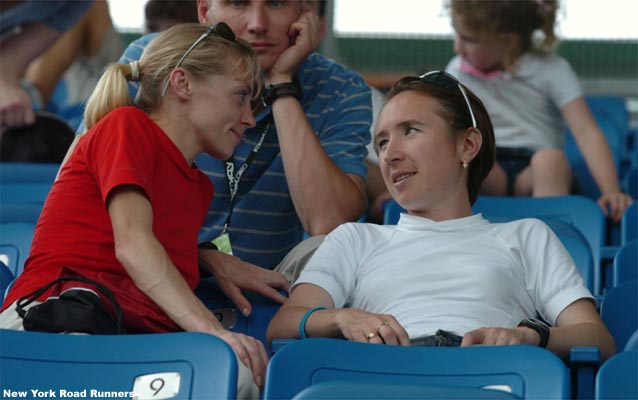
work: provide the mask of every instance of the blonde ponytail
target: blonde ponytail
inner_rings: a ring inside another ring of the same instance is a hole
[[[88,100],[85,112],[84,124],[87,130],[94,126],[97,122],[115,108],[125,106],[135,106],[148,113],[157,108],[162,100],[161,90],[180,58],[205,31],[209,30],[207,26],[195,23],[176,25],[164,31],[148,43],[139,61],[126,64],[115,63],[108,66]],[[248,43],[240,39],[230,41],[216,34],[208,36],[190,52],[180,65],[197,79],[202,79],[210,75],[230,75],[250,85],[254,96],[258,94],[261,83],[262,73],[257,56]],[[128,81],[139,81],[139,89],[134,101],[130,96]]]
[[[131,77],[133,71],[130,64],[124,64],[114,63],[109,65],[103,73],[95,88],[89,98],[85,109],[84,120],[85,129],[87,130],[91,128],[112,110],[118,107],[127,106],[132,106],[133,102],[130,95],[128,85],[128,80],[132,80]]]

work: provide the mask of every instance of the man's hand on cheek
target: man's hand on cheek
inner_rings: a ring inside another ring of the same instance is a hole
[[[291,24],[289,31],[290,47],[281,54],[275,64],[267,74],[267,84],[274,84],[290,82],[298,69],[305,59],[316,50],[319,44],[319,20],[316,14],[312,12],[306,12],[300,16],[298,20]]]

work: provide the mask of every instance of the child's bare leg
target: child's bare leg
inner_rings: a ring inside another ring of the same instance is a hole
[[[535,197],[556,196],[569,194],[572,180],[571,169],[565,153],[559,149],[553,149],[549,148],[537,151],[532,157],[530,164],[532,188],[531,194]]]
[[[502,167],[498,163],[494,163],[494,165],[490,172],[483,182],[481,186],[481,194],[485,195],[494,196],[503,196],[507,195],[507,178],[505,173]]]

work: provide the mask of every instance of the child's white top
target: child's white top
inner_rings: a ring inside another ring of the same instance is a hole
[[[575,73],[567,61],[557,55],[534,52],[528,52],[519,59],[518,68],[515,74],[503,72],[486,76],[468,65],[458,56],[451,60],[446,70],[474,92],[483,102],[492,120],[498,147],[541,149],[542,148],[563,148],[564,125],[560,109],[571,101],[583,95],[582,89]]]

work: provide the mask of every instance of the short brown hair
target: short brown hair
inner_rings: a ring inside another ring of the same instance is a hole
[[[386,102],[400,93],[407,91],[414,91],[424,96],[432,98],[438,102],[439,106],[436,111],[447,124],[449,132],[455,137],[466,131],[469,127],[473,126],[467,104],[460,90],[451,91],[437,85],[417,79],[400,79],[391,89],[386,96]],[[467,187],[470,203],[473,204],[477,199],[482,182],[486,178],[493,166],[495,159],[495,141],[492,123],[487,111],[482,102],[471,90],[463,86],[471,105],[476,121],[476,126],[482,137],[482,145],[477,155],[469,164]]]

